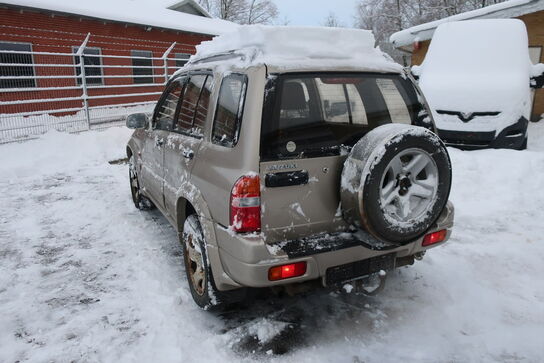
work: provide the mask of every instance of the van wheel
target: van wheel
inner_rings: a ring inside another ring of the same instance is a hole
[[[240,289],[229,291],[220,291],[216,288],[206,251],[206,245],[205,240],[197,214],[193,214],[188,217],[185,222],[183,227],[182,240],[184,261],[186,274],[190,289],[193,299],[198,306],[206,310],[214,309],[220,309],[229,304],[239,302],[244,300],[246,296],[246,289]]]
[[[131,156],[129,160],[129,177],[131,193],[133,202],[136,208],[142,210],[150,210],[155,208],[155,205],[146,197],[142,194],[140,189],[138,177],[136,171],[134,156]]]

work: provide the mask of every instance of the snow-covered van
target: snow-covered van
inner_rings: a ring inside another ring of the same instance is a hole
[[[336,287],[355,281],[356,289],[364,289],[366,280],[374,276],[382,285],[387,271],[422,258],[426,250],[444,243],[449,238],[453,224],[453,206],[448,201],[451,182],[451,165],[445,145],[435,134],[431,115],[415,83],[402,67],[374,47],[374,37],[369,31],[313,28],[248,26],[198,46],[196,55],[168,83],[150,121],[144,113],[129,116],[126,126],[136,129],[127,146],[131,190],[135,207],[142,209],[157,207],[178,231],[184,250],[185,269],[194,301],[202,308],[240,300],[252,288],[274,287],[292,293],[317,285]]]
[[[543,64],[534,66],[529,59],[527,30],[523,22],[516,19],[487,19],[444,23],[437,27],[425,58],[421,66],[412,66],[412,72],[419,77],[419,84],[432,108],[438,132],[446,144],[468,149],[491,148],[504,148],[525,149],[527,144],[527,128],[532,106],[532,88],[542,87]]]

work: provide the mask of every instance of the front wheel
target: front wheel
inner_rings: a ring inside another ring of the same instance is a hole
[[[226,305],[244,300],[246,293],[246,289],[240,289],[229,291],[220,291],[216,288],[206,251],[206,247],[205,240],[197,214],[193,214],[188,217],[185,222],[183,227],[182,240],[184,261],[186,274],[190,289],[193,299],[198,306],[207,310],[211,308],[215,309],[219,309]]]

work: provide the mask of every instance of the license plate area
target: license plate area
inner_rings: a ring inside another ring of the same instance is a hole
[[[388,271],[393,270],[395,266],[395,259],[396,253],[391,253],[389,254],[383,255],[342,265],[332,267],[327,269],[326,274],[326,285],[332,285],[353,280],[362,277],[378,272],[381,270]]]

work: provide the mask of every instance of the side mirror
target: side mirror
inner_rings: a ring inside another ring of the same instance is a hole
[[[147,114],[143,113],[134,113],[127,116],[126,124],[127,128],[132,129],[142,129],[147,128],[149,121]]]

